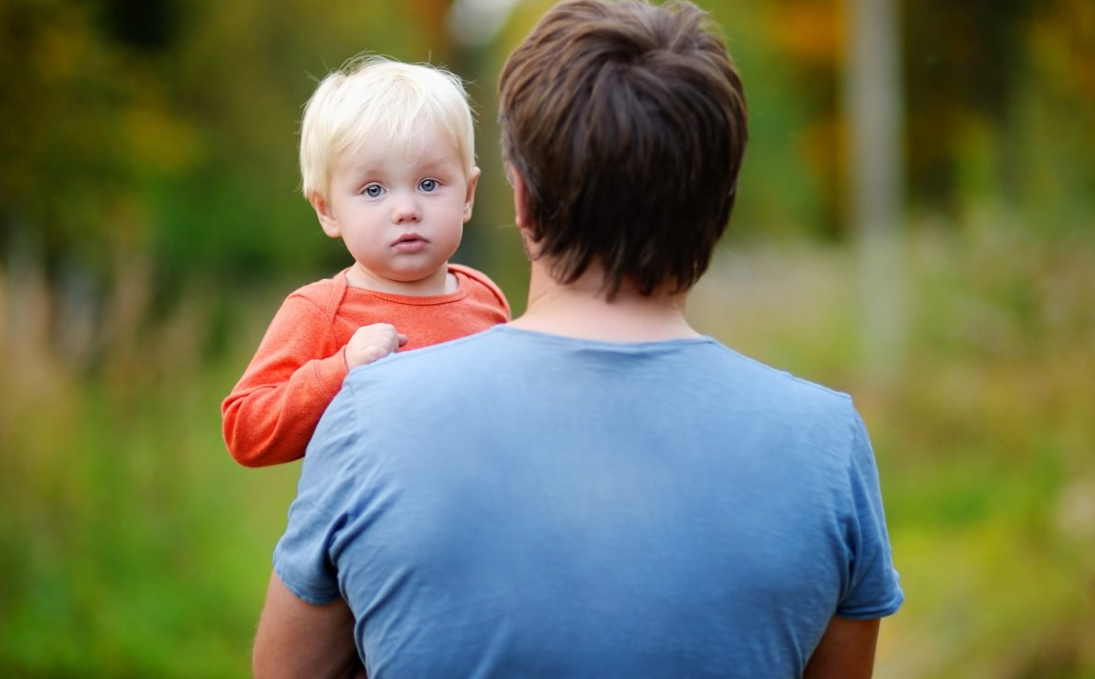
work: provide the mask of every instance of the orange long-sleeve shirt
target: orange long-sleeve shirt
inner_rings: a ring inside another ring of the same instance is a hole
[[[376,322],[390,323],[409,340],[401,350],[410,350],[473,334],[509,320],[510,310],[503,293],[487,276],[471,268],[450,264],[449,269],[459,281],[455,293],[437,296],[407,296],[349,287],[345,272],[303,287],[289,295],[275,316],[247,370],[222,405],[223,433],[228,451],[239,464],[251,467],[267,466],[300,459],[324,411],[338,391],[348,371],[344,356],[345,346],[358,328]]]

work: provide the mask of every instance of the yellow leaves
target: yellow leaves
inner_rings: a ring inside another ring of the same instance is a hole
[[[1035,68],[1046,83],[1055,89],[1082,93],[1089,103],[1095,100],[1095,5],[1084,0],[1061,0],[1045,8],[1044,13],[1031,23],[1028,33],[1028,46]]]
[[[799,0],[795,2],[763,3],[764,22],[772,42],[791,59],[830,68],[841,53],[845,39],[846,21],[842,11],[842,4],[824,0]]]
[[[404,6],[415,26],[425,39],[427,44],[431,45],[435,51],[445,51],[448,41],[448,35],[445,29],[445,21],[449,10],[450,0],[406,0]]]

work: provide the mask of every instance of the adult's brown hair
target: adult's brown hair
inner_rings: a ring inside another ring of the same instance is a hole
[[[595,261],[604,267],[606,292],[611,299],[626,282],[644,295],[665,291],[676,293],[689,289],[705,271],[732,211],[747,134],[747,112],[742,84],[724,41],[706,13],[688,1],[656,6],[640,0],[571,0],[552,8],[508,58],[500,78],[500,114],[504,156],[523,179],[527,193],[526,209],[537,256],[548,258],[555,278],[563,284],[574,282]]]

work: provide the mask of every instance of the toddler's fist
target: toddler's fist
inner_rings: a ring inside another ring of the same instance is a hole
[[[358,366],[368,364],[396,351],[407,342],[407,337],[396,330],[393,325],[385,323],[376,323],[358,328],[346,345],[345,358],[348,370]]]

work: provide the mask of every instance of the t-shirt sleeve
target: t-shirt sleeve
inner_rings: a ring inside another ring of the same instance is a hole
[[[290,506],[286,530],[275,548],[273,559],[275,571],[287,588],[303,601],[314,604],[327,603],[341,596],[334,556],[342,532],[350,521],[355,499],[352,484],[356,477],[354,447],[359,437],[352,389],[344,389],[332,402],[320,421],[303,462],[297,496]]]
[[[238,383],[222,404],[223,434],[228,452],[242,465],[256,467],[283,463],[300,459],[322,413],[339,388],[347,373],[343,350],[334,343],[331,331],[331,322],[315,302],[298,293],[287,298],[268,329],[255,356]]]
[[[840,617],[859,619],[873,619],[887,616],[896,612],[904,600],[899,574],[894,567],[891,547],[887,530],[875,457],[862,419],[853,408],[851,457],[848,472],[851,496],[852,514],[847,533],[848,551],[851,556],[848,577],[836,613]]]

